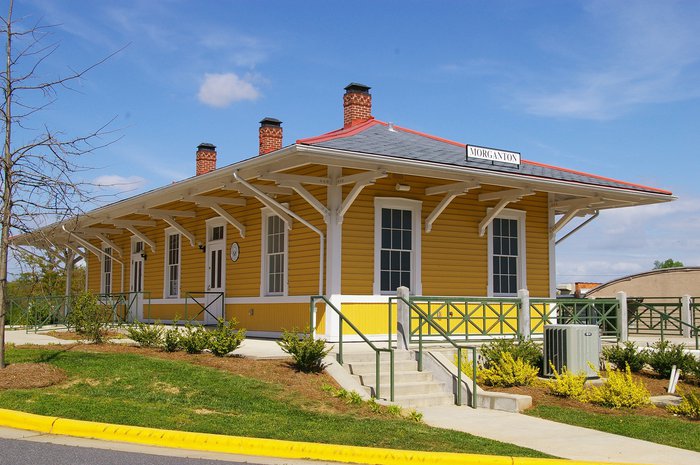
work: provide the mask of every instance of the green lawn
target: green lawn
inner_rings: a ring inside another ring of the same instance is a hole
[[[537,457],[548,457],[543,453],[454,431],[434,428],[406,419],[391,418],[386,415],[361,416],[328,412],[320,413],[304,407],[304,400],[289,395],[282,384],[268,383],[185,362],[166,360],[131,354],[113,354],[51,349],[8,349],[9,363],[28,362],[48,362],[66,371],[69,380],[61,385],[41,389],[0,391],[0,407],[39,414],[94,421],[190,431],[267,438],[415,450],[475,453]]]
[[[579,426],[666,445],[700,452],[700,422],[693,422],[677,418],[666,418],[641,415],[637,415],[632,412],[620,415],[594,413],[572,408],[541,405],[526,411],[527,414],[537,417],[572,425]]]

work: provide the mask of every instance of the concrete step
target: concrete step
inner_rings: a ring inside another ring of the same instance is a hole
[[[420,382],[395,383],[394,392],[396,397],[414,395],[445,394],[445,387],[442,383],[432,382]],[[388,382],[385,384],[380,382],[380,394],[384,397],[388,397],[390,390],[390,385]],[[366,386],[373,390],[374,388],[374,383]]]
[[[374,362],[354,362],[344,364],[349,368],[350,373],[358,375],[363,374],[374,374],[376,370]],[[394,362],[394,372],[403,371],[414,371],[417,367],[417,362],[413,360],[400,360]],[[389,373],[390,368],[390,364],[388,361],[380,363],[380,371]]]
[[[454,395],[446,393],[442,393],[440,394],[419,394],[395,396],[395,402],[406,408],[413,408],[446,405],[454,405]],[[388,391],[381,393],[382,398],[388,399]]]
[[[376,363],[376,356],[374,352],[355,352],[347,353],[347,352],[343,354],[343,364],[349,363],[366,362]],[[412,353],[408,351],[394,351],[394,357],[395,361],[406,360],[413,360]],[[382,363],[388,363],[390,359],[389,353],[380,353],[380,359]]]
[[[394,376],[395,384],[411,382],[423,382],[432,381],[433,379],[432,373],[425,371],[421,372],[414,370],[410,370],[406,371],[395,371]],[[362,385],[375,385],[376,381],[376,375],[374,371],[367,373],[356,375]],[[388,368],[380,372],[380,384],[388,384],[390,381],[390,373]]]

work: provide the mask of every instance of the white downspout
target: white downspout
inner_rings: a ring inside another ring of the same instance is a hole
[[[259,201],[269,207],[272,205],[276,208],[281,210],[291,217],[295,219],[319,235],[320,241],[319,281],[319,295],[324,295],[323,289],[324,289],[323,283],[325,258],[324,254],[325,248],[325,237],[324,233],[306,220],[278,202],[272,199],[254,186],[243,179],[239,176],[237,171],[233,171],[233,175],[234,179],[253,192]]]

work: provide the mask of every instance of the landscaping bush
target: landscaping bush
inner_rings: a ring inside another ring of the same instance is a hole
[[[658,341],[652,346],[654,350],[650,351],[647,363],[651,366],[654,371],[664,378],[669,378],[674,365],[684,373],[693,368],[695,364],[695,360],[693,356],[685,352],[683,344],[673,344],[668,341]]]
[[[569,371],[565,367],[559,374],[552,364],[551,368],[554,375],[554,379],[547,382],[547,388],[550,394],[560,397],[572,398],[583,402],[587,402],[587,389],[585,388],[586,376],[583,372],[577,374]]]
[[[209,343],[208,347],[215,356],[225,356],[239,347],[245,338],[246,333],[246,329],[236,329],[238,322],[235,318],[226,322],[222,318],[218,322],[217,328],[209,333]]]
[[[169,329],[165,330],[163,336],[163,341],[162,346],[164,351],[169,352],[174,352],[182,349],[181,339],[181,335],[180,330],[174,326]]]
[[[184,333],[181,333],[179,339],[180,346],[189,354],[194,354],[201,353],[203,350],[208,348],[210,344],[210,333],[203,326],[186,324]]]
[[[650,393],[642,381],[635,381],[628,366],[624,372],[614,371],[608,372],[608,380],[601,386],[591,388],[588,392],[588,398],[591,403],[613,408],[635,408],[651,404],[651,397]]]
[[[646,365],[648,358],[648,352],[645,350],[639,350],[635,343],[631,341],[623,342],[623,346],[617,345],[603,348],[603,356],[605,360],[615,365],[615,369],[622,371],[626,369],[625,367],[628,366],[632,372],[638,372]]]
[[[298,370],[306,373],[319,372],[324,369],[323,359],[330,351],[333,347],[327,348],[325,339],[315,339],[310,331],[300,334],[294,329],[290,332],[284,330],[281,339],[278,343],[282,350],[292,356],[294,365]]]
[[[158,347],[162,345],[163,341],[163,335],[165,331],[163,325],[159,323],[147,324],[136,321],[126,329],[129,337],[129,338],[136,342],[142,347]]]
[[[680,392],[682,397],[681,403],[677,406],[669,405],[666,409],[673,414],[684,416],[694,420],[700,420],[700,395],[692,391],[688,392]]]
[[[66,325],[77,333],[83,336],[90,341],[97,343],[104,342],[112,316],[111,308],[99,301],[95,295],[89,292],[85,292],[77,296],[73,304],[71,310],[66,317]]]
[[[480,352],[483,359],[482,364],[486,369],[495,364],[498,364],[505,353],[510,354],[513,359],[520,359],[524,361],[528,364],[539,369],[542,363],[542,350],[540,346],[531,340],[525,341],[521,339],[495,339],[480,348]]]
[[[503,352],[498,360],[490,363],[489,367],[483,367],[479,370],[478,375],[479,381],[487,385],[503,387],[518,386],[526,386],[532,384],[537,378],[538,372],[538,368],[531,365],[524,359],[518,358],[514,358],[510,352]]]

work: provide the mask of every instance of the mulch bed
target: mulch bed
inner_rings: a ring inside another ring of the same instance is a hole
[[[65,372],[61,369],[47,363],[18,363],[9,365],[0,372],[0,389],[26,389],[46,387],[61,383],[67,379]]]

